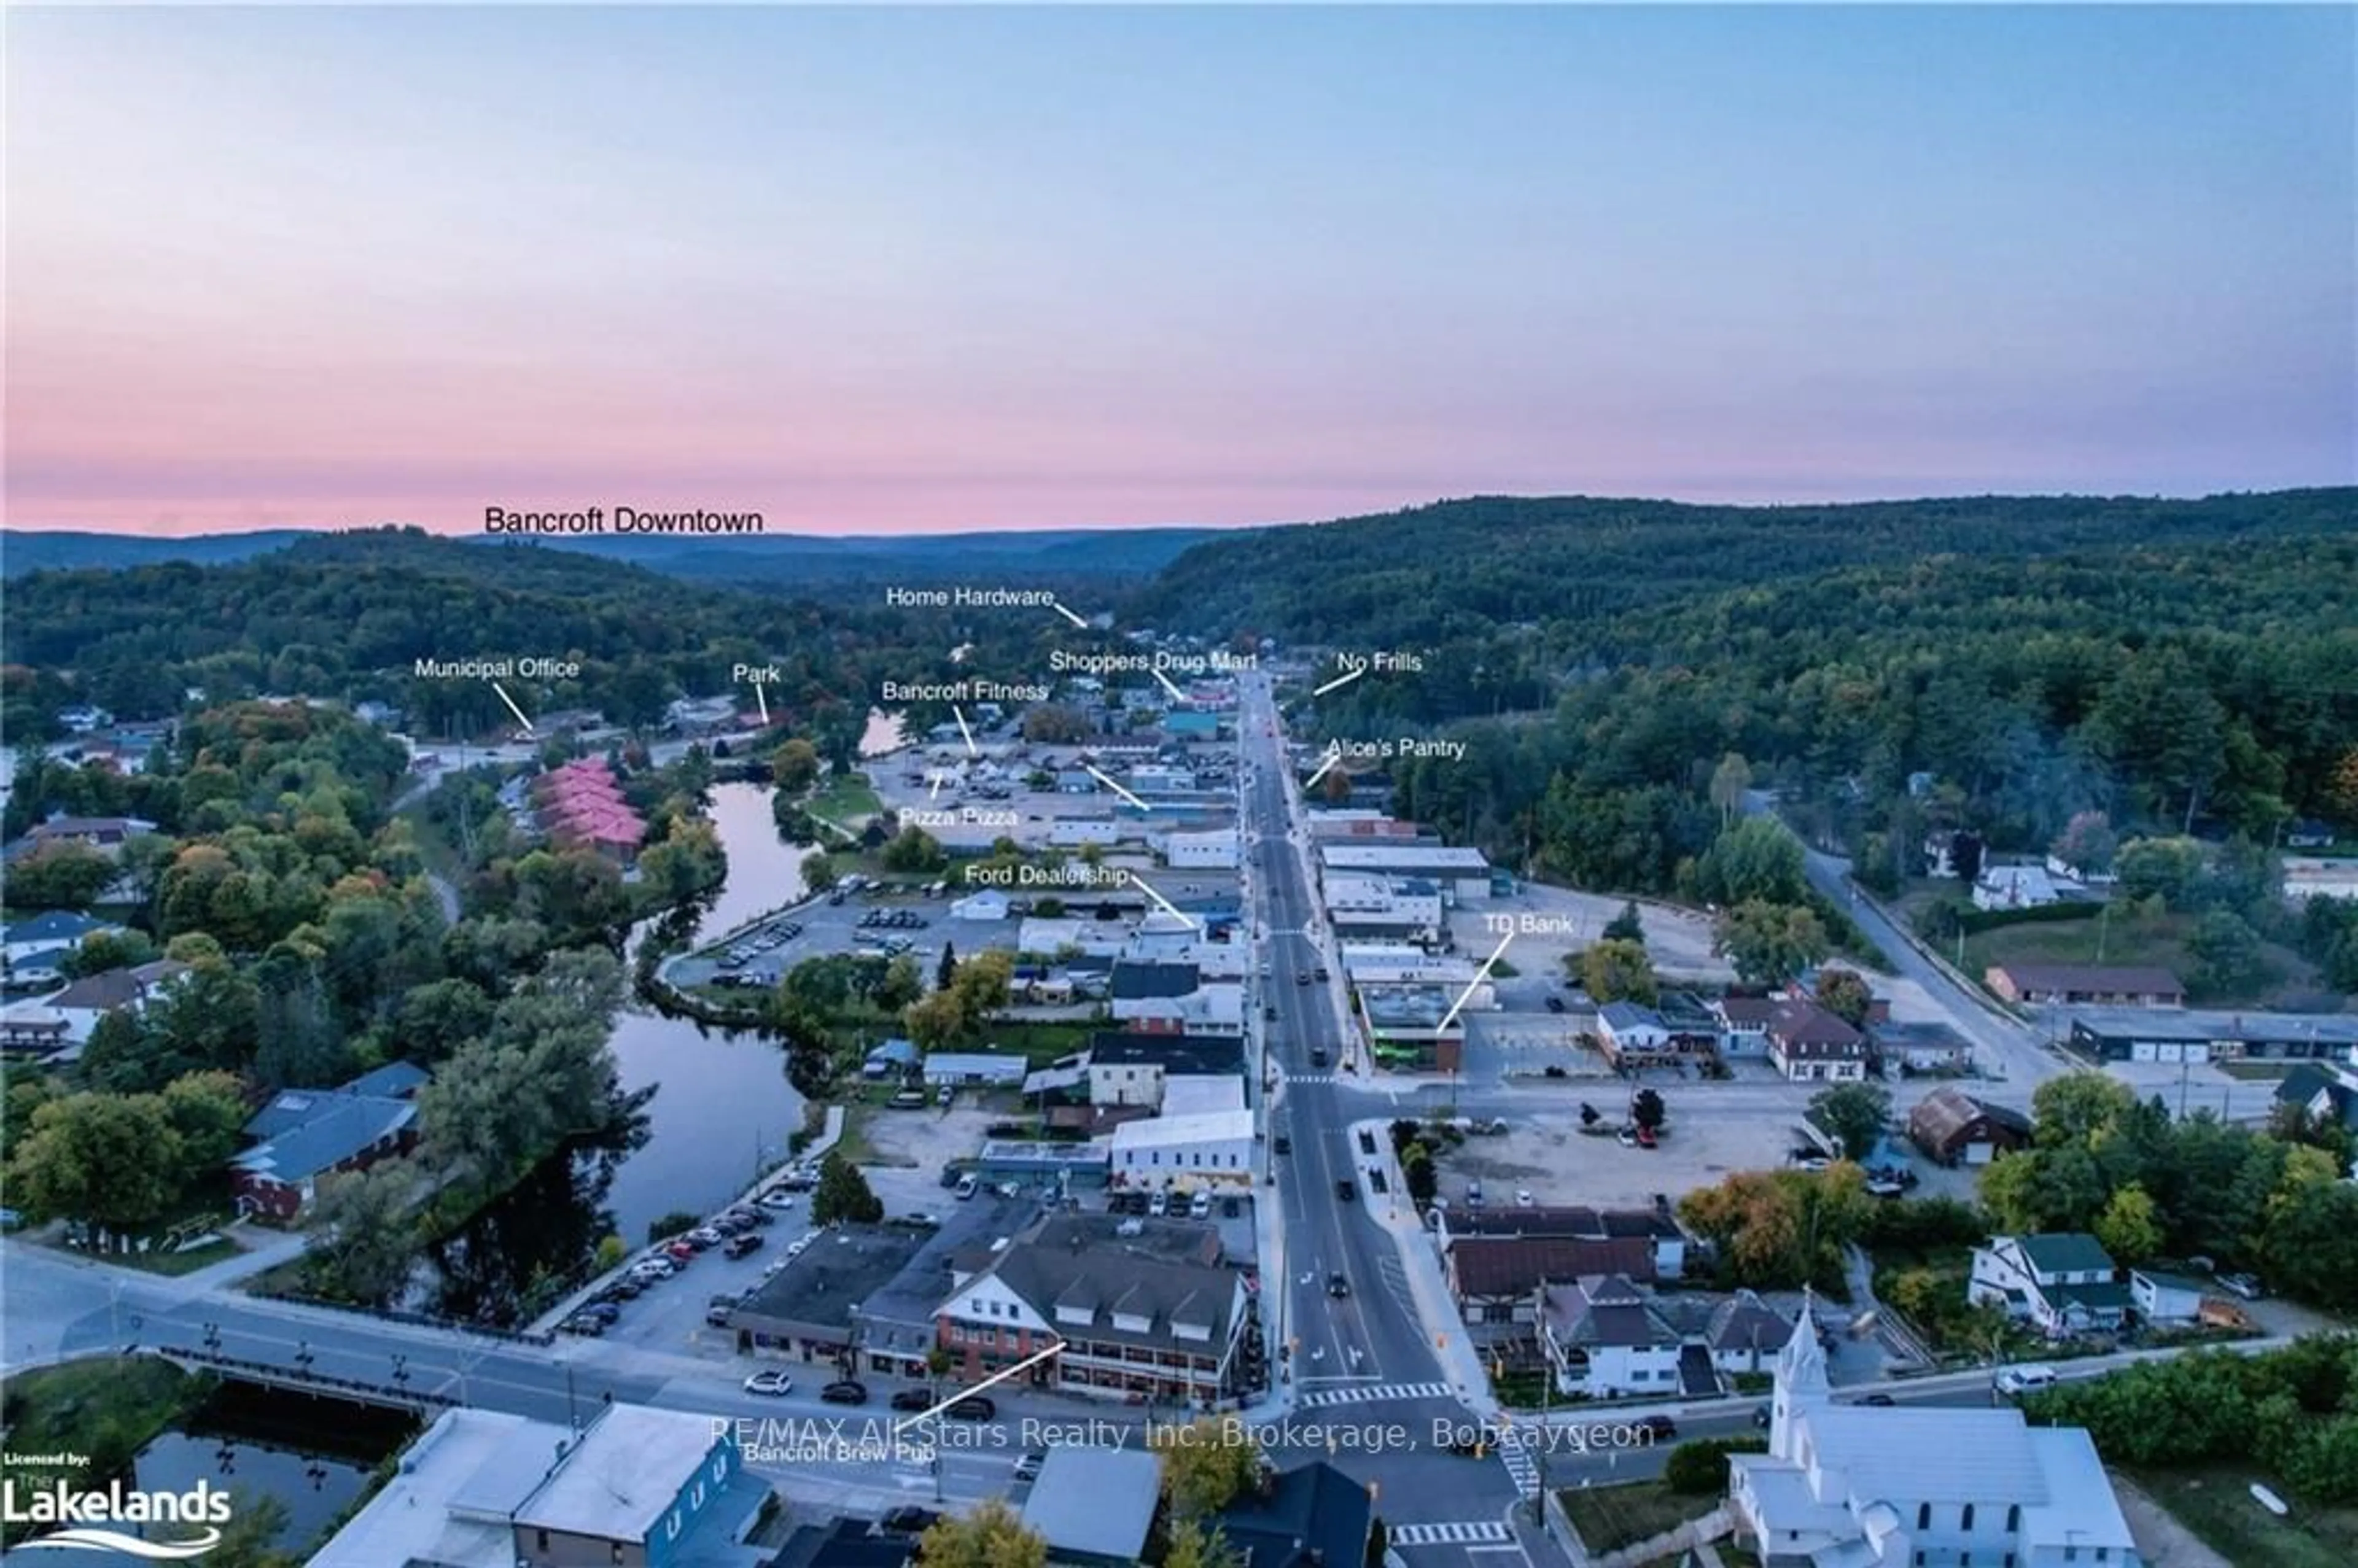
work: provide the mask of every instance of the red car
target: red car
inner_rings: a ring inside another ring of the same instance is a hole
[[[1638,1130],[1637,1144],[1642,1148],[1651,1149],[1658,1146],[1658,1140],[1653,1129],[1641,1126]]]
[[[697,1255],[697,1249],[683,1240],[675,1240],[664,1249],[665,1253],[677,1263],[683,1265],[692,1262]]]

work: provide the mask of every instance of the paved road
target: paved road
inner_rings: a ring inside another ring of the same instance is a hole
[[[1525,1493],[1503,1459],[1457,1459],[1434,1442],[1435,1426],[1470,1421],[1427,1328],[1419,1319],[1394,1237],[1379,1221],[1390,1195],[1374,1194],[1350,1123],[1385,1112],[1365,1086],[1350,1078],[1341,971],[1309,877],[1306,826],[1284,752],[1283,729],[1264,680],[1243,681],[1239,715],[1249,912],[1270,969],[1258,1004],[1276,1008],[1276,1021],[1265,1023],[1265,1071],[1280,1079],[1267,1132],[1290,1141],[1291,1153],[1271,1155],[1283,1234],[1282,1343],[1289,1343],[1294,1423],[1314,1450],[1323,1430],[1336,1440],[1329,1458],[1347,1473],[1377,1487],[1378,1509],[1392,1528],[1413,1527],[1408,1557],[1416,1564],[1487,1560],[1518,1543],[1505,1519]],[[1299,984],[1297,976],[1326,968],[1327,983]],[[1330,1294],[1330,1275],[1341,1274],[1347,1295]],[[1355,1196],[1341,1198],[1336,1183],[1348,1181]]]

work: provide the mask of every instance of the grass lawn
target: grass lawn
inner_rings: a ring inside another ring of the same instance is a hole
[[[176,1276],[190,1273],[214,1263],[238,1256],[242,1250],[234,1242],[222,1238],[183,1251],[156,1249],[144,1253],[109,1255],[111,1261],[158,1275]]]
[[[2255,1471],[2221,1466],[2190,1470],[2139,1470],[2132,1473],[2136,1481],[2183,1525],[2238,1568],[2343,1568],[2358,1560],[2358,1509],[2317,1509],[2294,1504],[2288,1518],[2280,1519],[2266,1511],[2249,1495],[2250,1483],[2266,1479]]]
[[[1033,1068],[1043,1067],[1057,1058],[1082,1050],[1095,1033],[1116,1027],[1109,1020],[1083,1019],[1067,1021],[994,1022],[984,1026],[991,1046],[1000,1052],[1022,1054]]]
[[[1699,1497],[1674,1493],[1664,1483],[1650,1481],[1612,1486],[1562,1489],[1557,1495],[1589,1553],[1601,1555],[1652,1538],[1708,1513],[1722,1500],[1716,1497]]]
[[[2016,924],[1965,937],[1963,972],[1978,978],[1992,965],[2012,962],[2158,966],[2184,978],[2191,967],[2183,941],[2195,924],[2191,915],[2172,914],[2148,927],[2116,914],[2109,919]],[[2295,953],[2276,944],[2263,943],[2263,957],[2277,979],[2258,991],[2247,996],[2203,996],[2192,999],[2201,1005],[2257,1004],[2313,985],[2313,968]],[[1954,950],[1950,944],[1940,944],[1945,957]]]
[[[2294,1064],[2231,1060],[2212,1062],[2212,1065],[2217,1070],[2235,1078],[2250,1081],[2268,1081],[2280,1080],[2288,1075]]]
[[[852,820],[879,814],[882,802],[863,773],[855,773],[829,775],[804,802],[804,810],[811,816],[848,827]]]
[[[76,1478],[94,1485],[123,1470],[140,1448],[193,1410],[211,1389],[211,1381],[153,1357],[137,1357],[90,1359],[27,1371],[10,1379],[4,1398],[9,1452],[32,1455],[71,1451],[91,1460]],[[59,1471],[44,1466],[7,1471],[10,1477],[32,1487],[59,1479]]]

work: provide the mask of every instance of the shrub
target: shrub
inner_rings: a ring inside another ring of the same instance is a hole
[[[1725,1491],[1728,1480],[1728,1456],[1732,1454],[1765,1453],[1767,1445],[1764,1439],[1753,1436],[1692,1440],[1679,1444],[1670,1454],[1665,1463],[1664,1482],[1674,1492],[1695,1496],[1715,1495]]]

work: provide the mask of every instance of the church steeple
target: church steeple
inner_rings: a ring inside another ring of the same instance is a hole
[[[1775,1369],[1769,1441],[1769,1454],[1779,1458],[1791,1458],[1791,1435],[1796,1418],[1805,1411],[1830,1402],[1830,1385],[1813,1309],[1813,1293],[1805,1288],[1802,1304],[1792,1335],[1779,1354]]]

